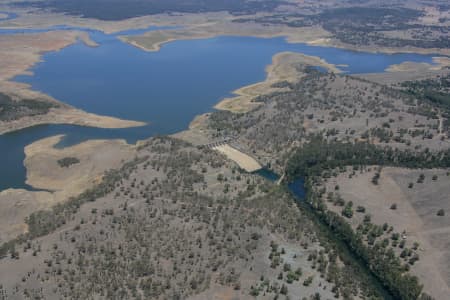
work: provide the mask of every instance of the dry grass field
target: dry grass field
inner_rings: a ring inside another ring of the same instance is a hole
[[[385,223],[393,227],[394,231],[400,233],[406,242],[405,247],[412,247],[416,241],[419,245],[419,259],[412,268],[412,272],[418,276],[423,284],[425,291],[437,299],[445,299],[450,292],[450,249],[448,243],[450,239],[450,218],[448,213],[450,209],[450,178],[447,170],[436,169],[428,170],[415,170],[387,167],[381,169],[378,185],[371,181],[379,167],[373,166],[363,171],[348,171],[328,180],[325,184],[327,192],[339,195],[347,202],[351,201],[355,209],[360,206],[366,208],[364,213],[355,213],[349,221],[355,229],[362,222],[365,215],[369,214],[373,223],[381,226]],[[329,210],[341,213],[342,206],[334,205],[327,201]],[[438,211],[444,209],[445,216],[438,216]],[[424,177],[423,182],[417,183],[422,173]],[[401,252],[402,248],[397,248],[397,253]],[[339,190],[336,190],[335,186],[339,186]]]

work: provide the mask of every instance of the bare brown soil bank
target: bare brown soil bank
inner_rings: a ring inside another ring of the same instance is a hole
[[[273,58],[273,61],[271,65],[267,66],[266,70],[267,76],[265,81],[242,87],[232,93],[238,96],[230,98],[225,98],[215,105],[215,108],[221,110],[225,110],[237,113],[248,112],[262,104],[253,100],[261,95],[269,94],[275,92],[286,91],[286,89],[282,87],[278,87],[274,84],[281,81],[294,82],[300,80],[305,75],[301,70],[301,66],[307,65],[324,67],[326,69],[331,72],[338,73],[342,72],[334,65],[330,64],[318,57],[310,56],[298,53],[288,52],[277,53]]]
[[[18,130],[37,125],[46,124],[70,124],[84,126],[103,128],[124,128],[142,126],[146,124],[142,122],[124,120],[112,117],[98,115],[85,112],[81,110],[68,107],[63,107],[61,108],[52,108],[47,114],[21,118],[17,120],[5,122],[0,121],[0,134],[2,134]]]
[[[19,102],[24,99],[31,99],[39,102],[50,103],[52,107],[47,114],[34,114],[32,111],[29,116],[22,116],[18,119],[14,118],[0,121],[0,134],[36,125],[41,124],[73,124],[87,126],[92,126],[106,128],[120,128],[146,125],[142,122],[128,121],[115,118],[90,114],[61,103],[54,99],[40,92],[32,91],[28,85],[9,81],[12,78],[20,74],[29,74],[29,69],[35,64],[41,60],[42,53],[52,51],[56,51],[74,43],[79,39],[91,46],[95,46],[94,42],[90,40],[88,34],[84,32],[70,31],[56,31],[36,34],[12,35],[2,35],[0,42],[0,67],[3,71],[0,75],[0,91],[8,95],[14,100]]]
[[[135,154],[135,147],[127,144],[123,141],[117,140],[97,140],[87,141],[77,145],[61,149],[57,149],[53,146],[59,142],[62,136],[55,136],[35,142],[25,148],[26,159],[24,163],[27,169],[27,183],[35,188],[45,190],[41,192],[9,189],[0,193],[1,219],[0,225],[2,229],[0,236],[1,242],[5,242],[26,231],[28,227],[23,223],[26,217],[40,209],[48,209],[58,203],[63,203],[94,185],[99,181],[106,170],[118,167],[126,160],[130,159]],[[64,168],[57,161],[71,156],[79,160],[79,162]]]
[[[255,24],[245,25],[229,22],[224,22],[217,20],[204,24],[197,25],[184,29],[179,29],[159,31],[151,31],[139,36],[125,36],[121,37],[122,40],[131,44],[145,51],[159,51],[163,44],[173,41],[178,40],[201,39],[224,35],[239,36],[252,36],[264,38],[281,37],[286,37],[288,42],[304,42],[317,43],[322,39],[327,36],[328,33],[322,29],[317,27],[309,27],[293,29],[285,26],[273,26],[269,27]]]
[[[40,189],[56,191],[64,191],[70,195],[74,195],[79,194],[95,182],[107,169],[116,168],[126,160],[128,160],[134,155],[134,147],[121,140],[92,140],[83,142],[73,146],[60,149],[54,147],[64,136],[55,136],[37,141],[25,147],[25,153],[26,157],[24,163],[27,169],[27,184]],[[66,157],[76,157],[80,162],[69,167],[61,167],[57,161]]]
[[[386,69],[387,72],[415,72],[432,71],[436,71],[444,69],[450,67],[450,58],[446,57],[433,57],[433,64],[425,63],[421,63],[405,62],[401,64],[395,65],[393,65]]]
[[[386,85],[394,84],[405,81],[418,80],[422,80],[433,77],[447,75],[450,71],[450,63],[449,58],[445,57],[433,57],[433,64],[423,63],[419,63],[407,62],[397,65],[390,66],[386,71],[386,72],[374,74],[367,74],[357,75],[357,76],[373,81],[383,84],[388,84]]]
[[[17,13],[18,17],[12,20],[0,22],[1,28],[47,28],[64,24],[69,26],[94,29],[102,31],[106,33],[112,33],[124,31],[131,29],[144,29],[153,26],[180,26],[204,24],[213,20],[230,20],[234,18],[227,12],[206,13],[201,13],[195,14],[191,13],[175,14],[163,14],[130,18],[125,20],[111,21],[101,20],[68,15],[61,13],[39,10],[31,8],[22,9],[9,7],[4,9],[8,11],[13,11]]]
[[[416,53],[450,55],[448,48],[443,41],[441,47],[426,46],[430,39],[439,44],[439,38],[444,40],[448,37],[444,24],[440,23],[439,26],[431,27],[426,24],[421,24],[420,19],[416,20],[420,29],[414,30],[390,30],[377,32],[381,43],[373,42],[362,42],[360,40],[372,35],[366,33],[365,35],[358,31],[344,35],[345,31],[333,33],[326,29],[334,28],[318,21],[321,12],[327,12],[325,7],[317,7],[314,12],[319,14],[308,21],[308,16],[285,11],[272,14],[258,14],[250,16],[235,16],[225,15],[220,18],[211,14],[208,19],[207,14],[194,16],[190,15],[183,15],[182,29],[149,32],[140,36],[121,37],[123,40],[146,51],[158,51],[162,44],[176,40],[207,38],[224,35],[267,37],[276,37],[281,36],[286,37],[289,42],[305,42],[317,45],[337,47],[359,51],[393,53]],[[371,27],[370,21],[358,20],[364,23],[356,28]],[[350,20],[343,15],[336,24],[345,24]],[[424,45],[411,43],[415,39],[422,41]],[[433,36],[424,37],[429,31],[433,31]],[[305,10],[304,4],[296,9]],[[343,3],[336,3],[337,8]],[[350,6],[349,11],[356,9]],[[203,16],[204,22],[200,21]],[[344,8],[338,11],[343,12]],[[381,8],[381,13],[385,13]],[[422,38],[417,38],[418,34]]]
[[[443,4],[439,8],[415,1],[404,1],[393,4],[389,1],[375,2],[370,1],[353,8],[349,2],[330,0],[319,3],[291,1],[290,5],[282,5],[273,13],[259,13],[248,15],[233,15],[225,12],[207,13],[191,13],[161,14],[149,16],[137,17],[119,21],[108,21],[85,18],[29,8],[13,8],[20,15],[17,19],[1,22],[0,25],[12,28],[29,28],[46,27],[63,24],[88,28],[93,28],[107,32],[116,32],[136,28],[145,28],[151,25],[167,25],[184,26],[182,30],[185,34],[181,36],[174,31],[168,35],[162,32],[154,34],[153,42],[146,42],[137,37],[139,41],[127,38],[130,43],[148,50],[156,50],[159,44],[177,39],[208,37],[226,34],[233,35],[259,36],[263,37],[286,36],[293,42],[309,42],[321,45],[326,45],[356,50],[389,52],[438,53],[444,55],[449,55],[448,47],[431,47],[428,43],[448,39],[447,29],[449,12]],[[390,18],[390,12],[382,9],[384,3],[388,7],[392,6],[392,11],[402,17],[399,23],[396,18]],[[375,20],[365,18],[363,14],[369,12],[375,8],[380,9],[373,13]],[[326,29],[341,28],[332,34]],[[397,30],[397,28],[405,25],[406,29]],[[370,42],[360,42],[368,37]],[[374,23],[379,26],[375,26],[379,31],[373,30]],[[360,14],[354,9],[359,9],[363,12]],[[424,46],[420,47],[421,43],[414,43],[420,40]],[[349,22],[351,27],[345,27]],[[375,39],[374,43],[370,39]]]
[[[15,76],[21,74],[30,74],[27,70],[41,60],[41,54],[45,52],[56,51],[75,43],[79,38],[88,45],[95,46],[95,43],[89,39],[89,35],[85,32],[69,31],[51,31],[53,32],[48,32],[33,34],[11,35],[2,35],[0,42],[0,67],[3,71],[0,75],[0,81],[4,81],[9,80]]]

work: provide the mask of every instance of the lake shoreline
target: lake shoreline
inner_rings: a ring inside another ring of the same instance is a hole
[[[143,122],[128,120],[107,116],[103,116],[86,112],[82,110],[71,108],[57,108],[55,109],[51,109],[47,114],[21,118],[17,120],[9,122],[0,122],[0,136],[4,134],[16,132],[24,129],[41,125],[76,125],[86,127],[91,127],[107,129],[117,129],[139,127],[147,125],[147,123]]]
[[[287,51],[275,54],[272,58],[272,63],[265,68],[266,78],[262,81],[250,85],[244,86],[232,92],[234,96],[221,99],[214,107],[215,109],[229,111],[237,113],[247,112],[257,107],[261,104],[253,102],[253,99],[258,96],[281,90],[280,88],[274,88],[272,85],[277,82],[284,81],[293,83],[301,78],[301,72],[298,71],[295,66],[300,64],[321,67],[325,68],[328,71],[338,74],[343,72],[336,65],[328,63],[323,59],[317,56],[312,56],[294,52]]]
[[[99,45],[91,39],[88,33],[74,30],[72,31],[56,31],[40,33],[29,33],[22,35],[11,35],[2,40],[0,44],[3,57],[0,63],[3,69],[2,75],[0,75],[0,91],[12,97],[17,101],[21,101],[21,99],[35,99],[40,102],[45,103],[49,103],[55,107],[47,113],[22,117],[11,121],[0,121],[0,135],[39,125],[56,124],[68,124],[104,128],[125,128],[143,126],[147,124],[143,122],[134,121],[89,113],[79,109],[74,108],[63,102],[55,99],[44,93],[32,89],[30,85],[14,81],[15,76],[24,75],[32,75],[34,67],[43,61],[42,56],[46,53],[59,51],[78,42],[82,42],[89,47],[97,47]],[[26,47],[31,44],[33,47]]]
[[[209,136],[202,136],[202,127],[207,120],[199,121],[199,128],[194,128],[186,130],[190,121],[192,127],[192,123],[198,123],[199,118],[194,117],[205,112],[205,105],[208,105],[206,110],[210,112],[214,109],[227,110],[233,112],[240,113],[252,110],[261,105],[252,101],[255,97],[277,91],[283,91],[282,87],[277,87],[273,86],[274,82],[287,81],[293,83],[301,79],[301,75],[298,69],[298,65],[309,65],[322,67],[326,69],[330,72],[339,73],[344,70],[348,72],[353,72],[357,69],[351,67],[356,66],[368,55],[353,54],[356,56],[350,60],[344,60],[340,59],[334,60],[334,64],[325,59],[331,59],[333,54],[338,54],[346,57],[347,53],[340,50],[310,47],[305,45],[299,45],[293,48],[291,44],[287,44],[281,39],[275,39],[269,40],[256,38],[252,39],[225,37],[224,38],[187,42],[187,49],[193,49],[206,43],[208,50],[201,55],[193,56],[193,65],[198,66],[198,63],[205,60],[204,55],[209,54],[211,50],[222,49],[223,43],[237,51],[242,48],[236,49],[236,45],[244,45],[242,51],[253,51],[255,48],[260,49],[264,45],[264,54],[250,66],[259,72],[261,72],[254,66],[262,60],[266,65],[263,79],[258,73],[255,77],[255,72],[246,73],[237,80],[232,80],[234,84],[238,83],[241,87],[235,90],[231,96],[223,98],[216,98],[209,95],[206,100],[200,100],[192,116],[187,112],[189,115],[187,119],[186,127],[164,130],[175,133],[168,133],[174,136],[183,137],[194,144],[207,144]],[[64,106],[60,111],[51,113],[51,115],[32,118],[27,122],[19,121],[20,126],[16,124],[3,130],[0,129],[0,133],[11,132],[21,129],[41,124],[69,124],[100,128],[128,128],[142,126],[146,124],[143,122],[130,121],[120,118],[120,112],[116,118],[98,115],[73,108],[71,105],[78,107],[77,103],[85,106],[85,102],[77,100],[74,104],[72,98],[72,102],[68,101],[70,105],[53,100]],[[139,134],[124,132],[117,134],[107,134],[103,133],[99,134],[93,134],[84,132],[80,135],[84,137],[80,139],[77,143],[86,140],[126,138],[127,135],[133,135],[136,139],[127,139],[129,143],[134,143],[139,140],[143,140],[156,134],[166,134],[157,131],[156,127],[160,126],[161,120],[155,120],[152,124],[151,128],[140,130]],[[112,40],[108,40],[108,43],[99,43],[105,46],[107,53],[116,55],[118,51],[127,51],[132,56],[136,56],[140,59],[139,62],[147,62],[148,55],[117,40],[115,36]],[[81,44],[63,50],[69,52],[77,57],[79,53],[78,51],[88,49],[90,53],[96,53],[100,47],[92,48],[92,46],[85,42],[85,47]],[[105,105],[114,104],[113,100],[120,101],[128,106],[139,107],[139,112],[145,111],[145,107],[140,107],[136,105],[144,105],[141,100],[135,101],[124,101],[109,97],[105,99]],[[10,83],[25,86],[28,93],[38,93],[31,89],[33,81],[25,83]],[[380,57],[381,62],[402,61],[409,56],[394,58],[395,59]],[[167,52],[172,55],[178,53],[179,49],[172,44],[171,47],[167,47]],[[72,56],[61,56],[61,51],[54,55],[59,59],[55,61],[61,63],[62,59],[70,60]],[[158,108],[149,108],[144,115],[151,119],[154,117],[148,112],[158,111]],[[155,63],[161,54],[152,54],[150,63]],[[46,137],[40,134],[38,139],[29,139],[29,145]],[[35,69],[36,76],[29,78],[34,78],[39,77],[41,81],[44,80],[40,75],[40,69]],[[136,116],[136,119],[144,120],[146,118],[138,117],[135,110],[130,112],[135,114],[135,115],[128,113],[127,116]],[[412,57],[412,59],[428,61],[432,59],[425,57]],[[164,99],[166,91],[159,96],[151,95],[155,99]],[[101,35],[94,35],[94,40],[101,39],[107,38],[107,36]],[[247,84],[249,76],[254,79],[256,77],[256,83]],[[108,107],[99,102],[96,112],[102,112],[99,108]],[[44,88],[42,85],[34,88],[48,92],[50,88]],[[94,60],[87,60],[77,64],[79,65],[87,65]],[[51,56],[40,59],[41,62],[47,60],[51,61],[55,59]],[[228,63],[225,72],[235,72]],[[378,70],[379,66],[372,65],[365,67],[366,68]],[[229,52],[223,50],[222,59],[226,58]],[[111,60],[107,60],[100,63],[111,65]],[[309,55],[303,53],[315,53],[316,50],[321,50],[315,55]],[[115,106],[118,112],[125,107],[121,106]],[[226,87],[226,93],[230,93],[233,89],[228,89],[229,83]],[[87,93],[92,92],[97,93],[98,87],[97,90],[86,90]],[[267,56],[271,57],[271,62],[266,62]],[[99,54],[103,55],[106,50],[102,49]],[[97,62],[98,56],[94,54],[93,58]],[[64,98],[64,94],[60,94],[58,98]],[[128,95],[125,95],[120,98],[125,100]],[[50,97],[40,92],[41,96]],[[154,65],[154,69],[158,69],[158,65]],[[203,73],[207,73],[209,69],[205,69]],[[79,130],[75,130],[74,132],[75,136]],[[104,114],[110,114],[112,110],[109,111]],[[58,130],[57,134],[64,133]],[[108,48],[112,43],[114,47]],[[142,90],[141,92],[148,92],[148,90]],[[116,74],[111,70],[110,74]],[[226,79],[229,77],[222,77],[221,79]],[[52,129],[47,132],[55,132]],[[214,60],[217,61],[217,58],[213,56]],[[349,66],[345,63],[354,64]],[[99,79],[93,77],[94,81]],[[54,87],[54,85],[50,85],[47,87]],[[86,97],[83,95],[80,100]],[[205,93],[201,89],[201,94]],[[165,118],[170,120],[170,116]],[[182,48],[186,47],[183,43]],[[225,92],[220,91],[221,95]],[[215,102],[211,102],[212,98]],[[181,110],[185,109],[178,107]],[[134,63],[137,61],[130,61]]]
[[[359,46],[343,43],[334,39],[325,31],[316,27],[304,27],[299,29],[299,32],[293,31],[288,28],[279,28],[275,26],[270,29],[260,28],[257,30],[254,28],[234,28],[229,29],[225,26],[228,24],[208,24],[207,28],[202,23],[198,26],[192,26],[181,29],[173,29],[161,31],[151,31],[138,35],[128,36],[122,34],[119,38],[122,42],[127,43],[144,51],[153,52],[160,51],[163,46],[172,42],[187,40],[216,38],[226,36],[234,37],[273,38],[284,38],[287,44],[297,44],[304,43],[312,46],[329,47],[358,52],[364,52],[376,54],[414,54],[450,56],[450,49],[440,48],[423,48],[407,46],[408,47],[389,47],[367,46],[361,45]]]
[[[325,37],[325,33],[315,28],[304,28],[305,37],[299,33],[287,32],[286,34],[279,32],[280,28],[272,29],[276,32],[269,32],[257,33],[254,28],[247,28],[240,31],[239,26],[227,29],[222,28],[223,24],[212,23],[213,32],[206,32],[204,23],[185,29],[175,29],[148,31],[142,35],[116,35],[120,41],[144,51],[158,52],[163,45],[180,40],[207,39],[224,35],[234,35],[244,37],[271,38],[278,37],[284,37],[287,43],[325,46],[336,47],[333,43],[329,43],[330,39]],[[52,120],[53,116],[40,116],[24,120],[23,124],[11,123],[10,125],[0,123],[0,135],[7,132],[11,132],[32,126],[43,124],[71,124],[104,128],[124,128],[146,125],[142,122],[126,121],[121,118],[114,120],[110,117],[103,117],[102,114],[95,116],[87,112],[84,116],[78,114],[80,118],[74,120],[72,112],[62,112],[57,121]],[[265,80],[249,85],[243,86],[232,92],[233,96],[224,98],[214,105],[215,109],[237,112],[243,112],[253,109],[259,105],[251,102],[253,98],[259,94],[270,91],[270,83],[279,80],[292,80],[287,76],[278,71],[277,77],[270,73],[279,66],[278,60],[283,56],[285,52],[279,52],[273,56],[271,65],[266,68],[267,76]],[[69,31],[53,31],[38,33],[39,36],[48,37],[57,34],[63,35],[63,42],[49,48],[41,49],[36,53],[32,53],[33,57],[29,62],[21,62],[21,68],[10,67],[14,72],[7,72],[5,78],[0,78],[0,80],[9,80],[18,75],[32,75],[32,67],[43,61],[42,57],[44,53],[58,51],[73,44],[78,41],[82,41],[87,47],[95,47],[100,46],[90,38],[88,31],[78,31],[74,29]],[[310,56],[298,53],[299,57],[304,56],[300,61],[327,68],[331,72],[337,73],[341,72],[338,66],[329,63],[317,56]],[[162,35],[163,39],[154,43],[151,48],[133,40],[153,34]],[[12,86],[22,84],[14,82],[3,82]],[[71,33],[68,37],[64,36],[65,32]],[[367,50],[359,49],[362,53]],[[344,46],[343,49],[351,49]],[[422,53],[415,51],[411,51],[415,53]],[[186,35],[181,33],[191,33]],[[176,35],[171,36],[172,32]],[[285,79],[279,78],[288,77]]]

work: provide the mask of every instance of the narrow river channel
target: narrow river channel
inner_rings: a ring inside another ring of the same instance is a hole
[[[345,264],[351,266],[356,271],[360,278],[371,284],[374,290],[382,299],[393,300],[394,298],[377,277],[370,269],[364,260],[354,253],[348,245],[337,237],[327,224],[320,218],[314,208],[306,200],[307,192],[305,188],[305,182],[303,178],[299,178],[289,183],[285,184],[285,186],[294,198],[297,205],[304,215],[308,216],[316,226],[316,227],[320,233],[321,237],[332,243],[335,249]],[[276,182],[280,177],[279,175],[267,169],[262,169],[254,173],[272,182]]]

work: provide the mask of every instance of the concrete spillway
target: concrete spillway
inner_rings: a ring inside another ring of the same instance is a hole
[[[226,157],[235,162],[243,169],[248,172],[253,172],[261,169],[262,167],[254,158],[232,147],[227,144],[224,144],[213,147],[213,149],[218,151],[225,155]]]

